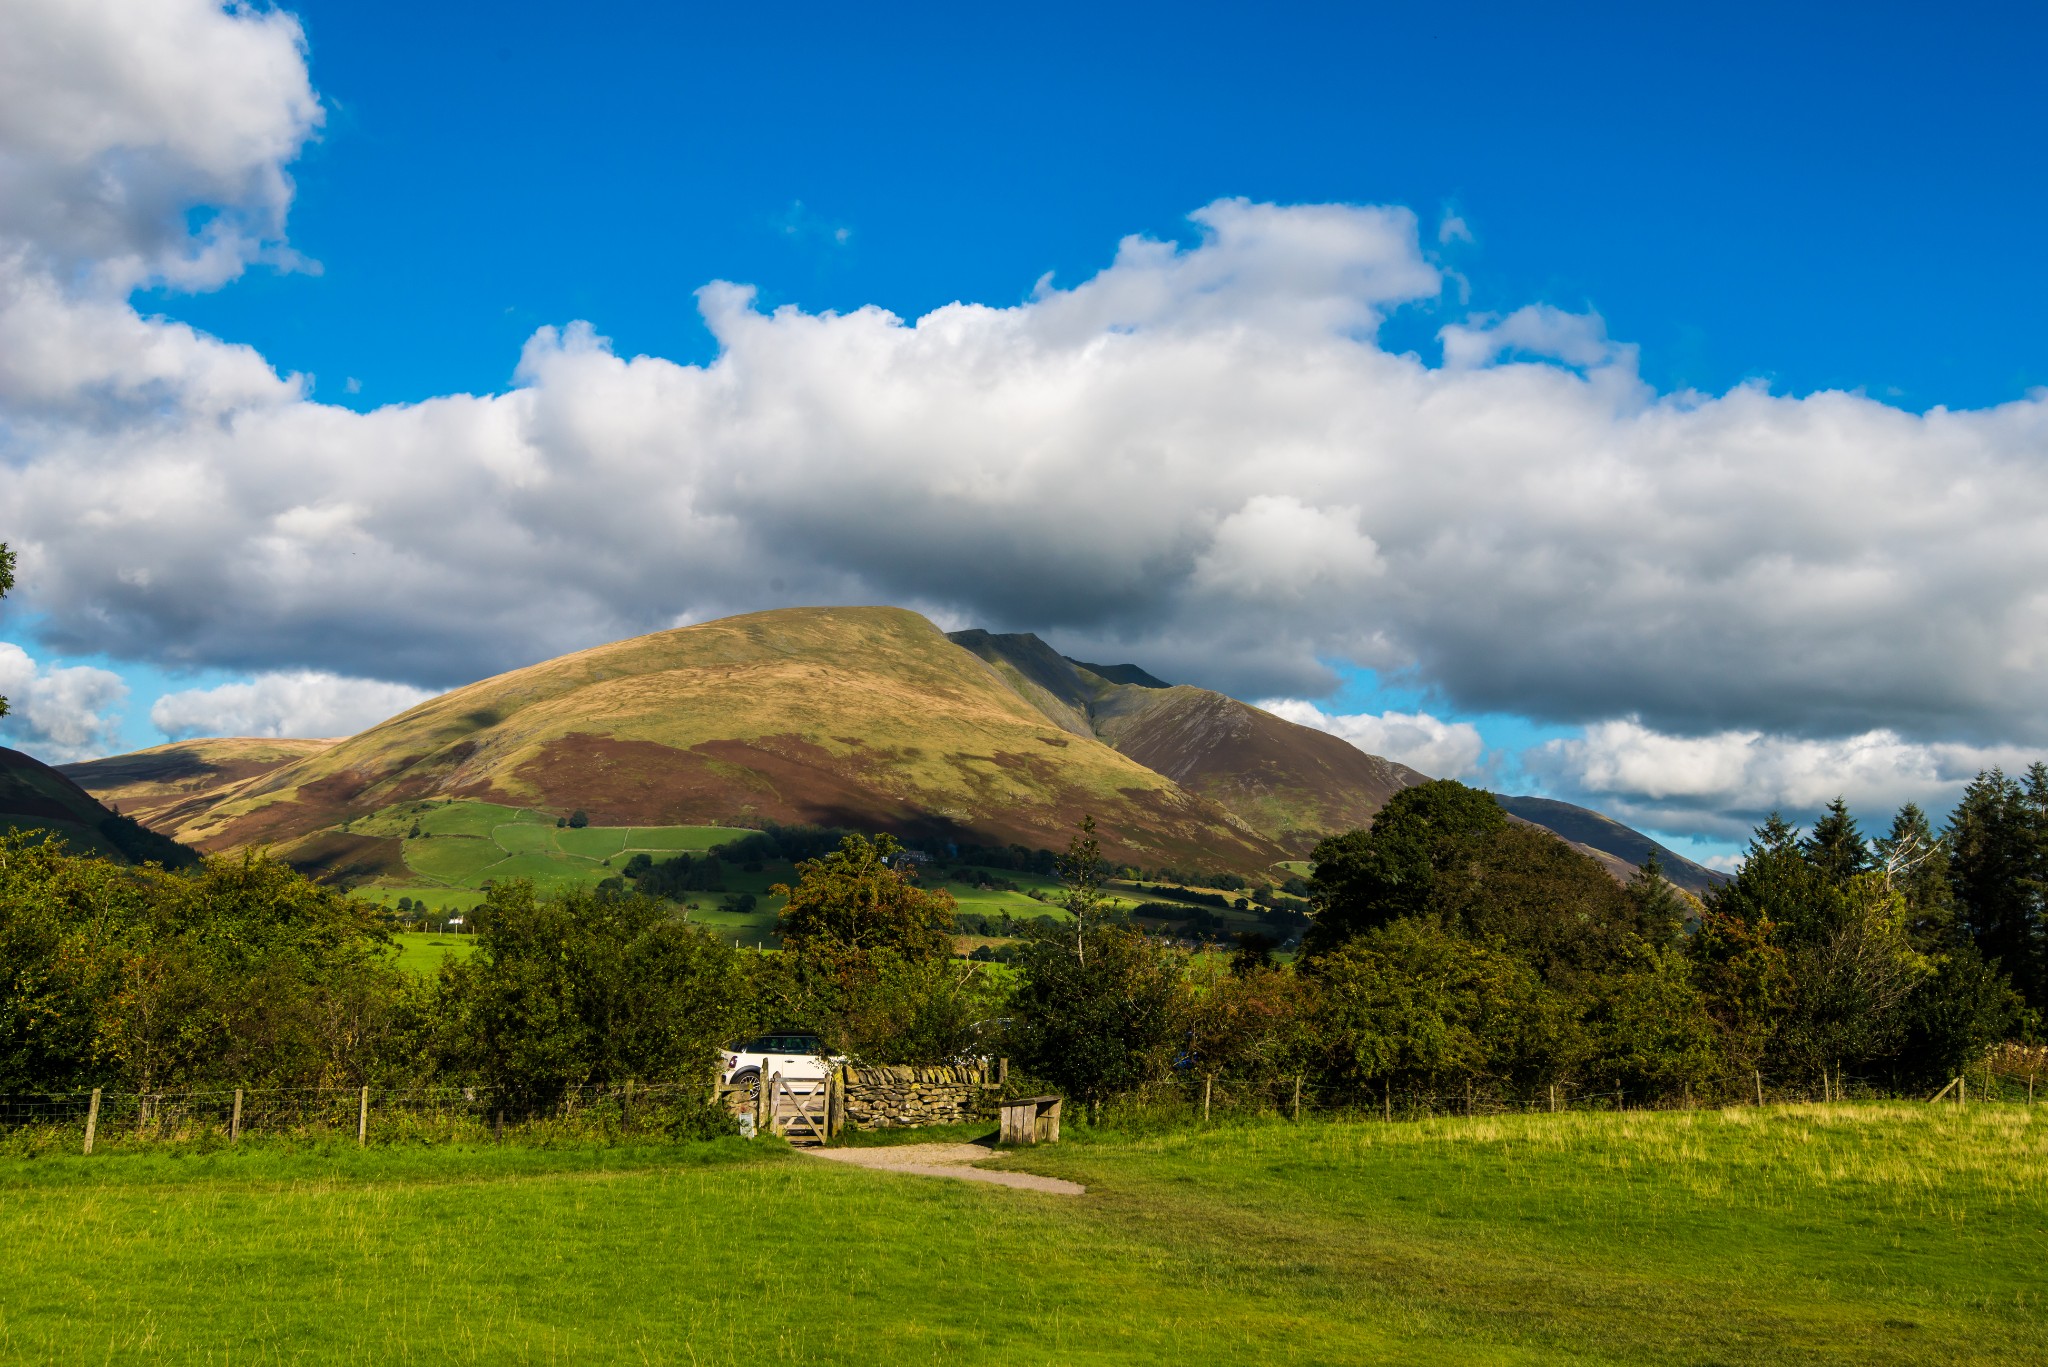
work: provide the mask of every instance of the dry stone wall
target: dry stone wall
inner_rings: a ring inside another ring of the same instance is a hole
[[[1000,1086],[995,1069],[985,1066],[959,1067],[871,1066],[847,1066],[842,1069],[844,1122],[857,1129],[908,1128],[967,1122],[994,1116]]]

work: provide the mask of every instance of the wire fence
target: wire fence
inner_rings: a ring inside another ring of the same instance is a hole
[[[95,1151],[169,1143],[207,1147],[260,1138],[388,1143],[575,1142],[697,1138],[734,1131],[732,1100],[708,1085],[661,1083],[572,1088],[546,1099],[483,1087],[230,1088],[132,1091],[112,1090],[0,1095],[0,1141],[15,1149]],[[1949,1103],[2048,1101],[2048,1047],[2005,1045],[1952,1077],[1941,1088],[1903,1090],[1887,1079],[1827,1070],[1785,1079],[1757,1071],[1670,1090],[1553,1085],[1516,1089],[1477,1085],[1447,1090],[1367,1084],[1339,1085],[1306,1073],[1245,1078],[1188,1072],[1119,1100],[1115,1110],[1146,1113],[1169,1125],[1257,1114],[1407,1121],[1430,1118],[1686,1109],[1891,1100]]]
[[[171,1142],[206,1147],[251,1139],[350,1140],[364,1144],[407,1142],[539,1142],[703,1137],[725,1127],[705,1085],[666,1083],[575,1088],[546,1100],[479,1087],[239,1089],[172,1091],[93,1091],[0,1095],[0,1133],[16,1148],[82,1147],[86,1152]]]

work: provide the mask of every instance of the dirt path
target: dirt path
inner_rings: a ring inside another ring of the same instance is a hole
[[[875,1148],[832,1148],[799,1150],[814,1157],[875,1170],[982,1182],[1020,1189],[1063,1195],[1081,1195],[1087,1190],[1080,1184],[1033,1174],[989,1169],[971,1166],[997,1156],[991,1149],[977,1144],[916,1144]]]

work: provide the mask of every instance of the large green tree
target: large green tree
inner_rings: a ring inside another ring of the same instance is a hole
[[[2048,1009],[2048,972],[2044,972],[2043,915],[2044,823],[2048,823],[2048,774],[2031,790],[1995,768],[1970,783],[1949,822],[1948,833],[1950,884],[1958,917],[1985,958],[2008,976],[2035,1010]]]
[[[1412,786],[1394,795],[1374,818],[1373,827],[1323,839],[1313,850],[1314,871],[1308,885],[1315,918],[1303,944],[1311,955],[1328,951],[1368,929],[1423,912],[1439,874],[1468,855],[1477,841],[1508,826],[1507,815],[1491,795],[1449,779]]]
[[[950,956],[956,906],[949,892],[918,887],[914,867],[902,858],[902,848],[891,836],[848,834],[835,851],[797,865],[798,880],[794,886],[778,885],[775,890],[788,896],[777,922],[784,949],[797,953],[889,951],[913,962]]]
[[[495,885],[475,914],[479,945],[468,961],[444,965],[440,986],[442,1066],[459,1077],[487,1084],[513,1113],[543,1111],[581,1085],[618,1085],[628,1080],[708,1082],[717,1048],[749,1024],[750,1003],[735,951],[680,919],[674,908],[649,898],[576,892],[543,898],[523,879]]]
[[[1843,798],[1837,796],[1799,846],[1808,863],[1835,884],[1844,884],[1871,868],[1870,850]]]

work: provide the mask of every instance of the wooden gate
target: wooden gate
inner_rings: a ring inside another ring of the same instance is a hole
[[[830,1138],[834,1128],[833,1098],[837,1075],[836,1071],[827,1078],[786,1080],[778,1072],[769,1079],[763,1099],[763,1109],[768,1132],[784,1136],[793,1146],[820,1146]]]

